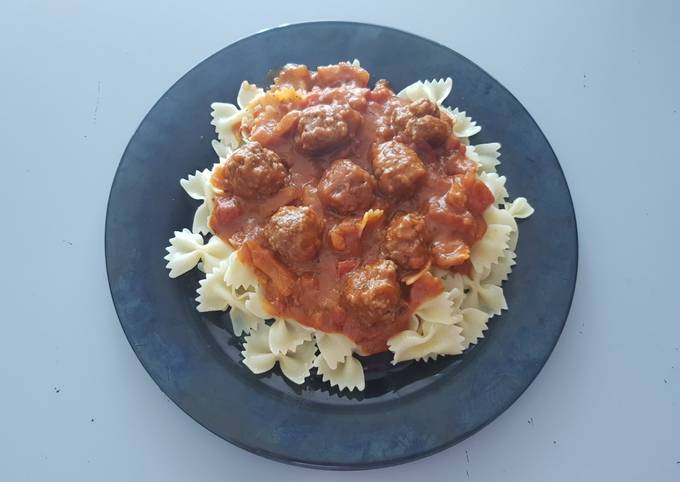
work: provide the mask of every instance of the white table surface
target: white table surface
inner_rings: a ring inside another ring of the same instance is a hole
[[[680,481],[680,338],[677,186],[680,178],[680,3],[671,1],[573,2],[423,2],[416,7],[387,9],[376,2],[345,0],[341,13],[328,2],[231,2],[119,1],[4,1],[0,11],[0,144],[2,231],[2,333],[0,337],[0,480],[179,481],[246,480],[306,481],[375,480],[581,481]],[[552,358],[526,393],[492,424],[454,448],[408,465],[366,472],[328,473],[288,466],[256,457],[219,439],[194,422],[161,393],[136,359],[117,321],[106,282],[103,246],[106,200],[117,163],[137,124],[162,93],[180,76],[211,53],[254,31],[285,23],[320,19],[359,20],[403,28],[446,44],[482,66],[514,93],[537,120],[561,160],[574,199],[580,236],[579,278],[570,317]]]

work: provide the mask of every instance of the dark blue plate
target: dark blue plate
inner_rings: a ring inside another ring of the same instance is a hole
[[[106,261],[111,292],[122,327],[137,356],[156,383],[187,414],[220,437],[257,454],[285,462],[321,468],[348,469],[380,467],[404,462],[431,454],[464,439],[493,420],[513,403],[537,375],[558,340],[570,307],[577,271],[577,231],[570,193],[554,152],[535,122],[514,96],[483,70],[454,51],[426,39],[386,27],[343,22],[323,22],[283,26],[238,41],[199,64],[167,91],[142,121],[124,153],[111,189],[106,222]],[[242,79],[266,86],[271,71],[290,61],[315,66],[358,58],[374,79],[388,78],[397,91],[415,80],[452,76],[454,90],[445,104],[466,109],[483,128],[474,143],[497,141],[503,143],[500,172],[507,176],[511,195],[528,197],[537,212],[521,225],[517,265],[504,289],[510,309],[492,320],[485,339],[462,356],[442,358],[435,362],[388,365],[386,356],[367,359],[367,388],[363,394],[346,396],[314,380],[298,388],[275,372],[256,377],[241,363],[240,348],[230,331],[226,313],[199,314],[194,307],[199,275],[190,274],[171,281],[164,266],[164,249],[173,230],[191,226],[195,204],[180,188],[179,179],[216,161],[211,145],[210,102],[234,101]]]

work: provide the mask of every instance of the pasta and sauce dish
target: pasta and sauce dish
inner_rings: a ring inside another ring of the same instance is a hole
[[[244,81],[235,104],[214,103],[212,116],[218,137],[213,143],[219,162],[180,181],[188,195],[200,201],[191,230],[176,231],[165,258],[172,278],[198,267],[205,275],[198,289],[198,311],[228,311],[235,336],[243,336],[244,364],[255,373],[264,373],[278,364],[284,376],[299,385],[314,372],[341,390],[364,390],[365,384],[361,357],[391,350],[395,364],[405,360],[429,360],[445,355],[458,355],[483,336],[489,319],[507,308],[501,285],[514,266],[518,229],[515,219],[528,217],[534,210],[523,197],[509,202],[504,177],[496,174],[500,143],[471,145],[470,138],[482,129],[463,112],[441,105],[452,89],[452,79],[417,82],[395,94],[388,81],[380,79],[369,88],[369,74],[357,61],[308,69],[305,65],[286,64],[266,90]]]

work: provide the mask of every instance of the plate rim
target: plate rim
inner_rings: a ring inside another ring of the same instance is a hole
[[[549,140],[534,118],[524,105],[516,96],[492,75],[479,65],[450,47],[421,35],[402,29],[374,23],[339,20],[323,20],[286,23],[262,29],[241,37],[216,51],[195,64],[167,88],[148,110],[135,129],[127,143],[116,168],[107,199],[104,232],[104,253],[109,290],[119,324],[139,363],[157,387],[176,406],[198,424],[220,439],[224,440],[239,448],[274,461],[305,468],[338,471],[370,470],[403,464],[421,459],[438,453],[457,444],[478,432],[496,420],[512,406],[526,391],[532,385],[547,363],[561,337],[572,307],[578,278],[579,252],[578,221],[571,191],[563,168]],[[340,25],[358,28],[367,27],[390,31],[417,39],[446,50],[452,54],[475,66],[492,80],[516,102],[541,134],[555,159],[557,167],[566,187],[567,201],[573,215],[574,225],[573,233],[574,243],[574,274],[573,281],[568,291],[568,304],[564,317],[559,324],[558,332],[538,370],[529,380],[525,387],[517,391],[516,395],[491,418],[484,423],[454,438],[429,449],[398,457],[363,463],[336,464],[305,460],[280,454],[241,442],[231,437],[226,437],[207,426],[178,403],[154,377],[149,368],[144,364],[136,346],[121,319],[119,305],[114,294],[109,257],[109,238],[108,234],[113,190],[119,179],[123,160],[127,155],[132,141],[157,105],[163,102],[176,85],[180,83],[198,66],[218,55],[224,50],[257,37],[274,32],[308,26]]]

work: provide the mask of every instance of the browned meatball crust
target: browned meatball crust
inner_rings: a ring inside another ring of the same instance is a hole
[[[423,98],[413,102],[408,106],[410,113],[417,117],[421,117],[427,115],[435,116],[438,117],[440,112],[438,105],[434,102],[428,99]]]
[[[416,192],[427,173],[425,167],[415,151],[398,141],[387,141],[372,148],[372,162],[374,173],[378,181],[378,187],[385,194],[396,197],[406,197]]]
[[[410,120],[428,115],[438,117],[440,112],[437,104],[427,99],[421,99],[407,104],[399,104],[394,106],[390,117],[391,122],[395,130],[395,134],[405,129],[408,122]]]
[[[401,105],[395,108],[391,116],[394,132],[398,139],[410,144],[414,144],[417,148],[438,147],[444,144],[451,135],[452,127],[446,116],[442,114],[437,104],[427,99],[421,99],[406,105]]]
[[[401,292],[397,276],[397,268],[394,262],[387,260],[381,260],[372,264],[366,265],[347,274],[344,283],[342,293],[342,302],[348,313],[352,316],[361,324],[369,326],[379,323],[392,323],[405,307],[405,303],[401,297]]]
[[[396,262],[401,268],[414,270],[423,268],[427,263],[429,256],[428,236],[426,224],[424,217],[418,214],[412,213],[402,213],[396,215],[390,223],[386,231],[384,247],[389,258]]]
[[[318,185],[318,195],[324,205],[333,209],[340,214],[349,214],[366,209],[373,203],[375,182],[371,174],[351,161],[346,159],[335,160],[324,173]]]
[[[324,222],[314,210],[306,206],[283,206],[274,213],[265,227],[265,235],[269,244],[285,261],[300,262],[309,261],[315,258],[321,245]]]
[[[451,134],[451,126],[437,116],[425,115],[426,116],[412,118],[406,123],[405,134],[416,146],[428,145],[431,147],[438,147],[442,145],[447,141]]]
[[[235,150],[226,162],[226,167],[229,177],[231,188],[236,195],[249,199],[275,194],[283,187],[289,171],[275,152],[263,147],[258,142],[249,142]]]
[[[361,121],[361,114],[346,105],[332,104],[319,104],[303,109],[298,124],[296,139],[297,148],[304,153],[311,155],[320,155],[325,154],[345,145],[355,133]]]

